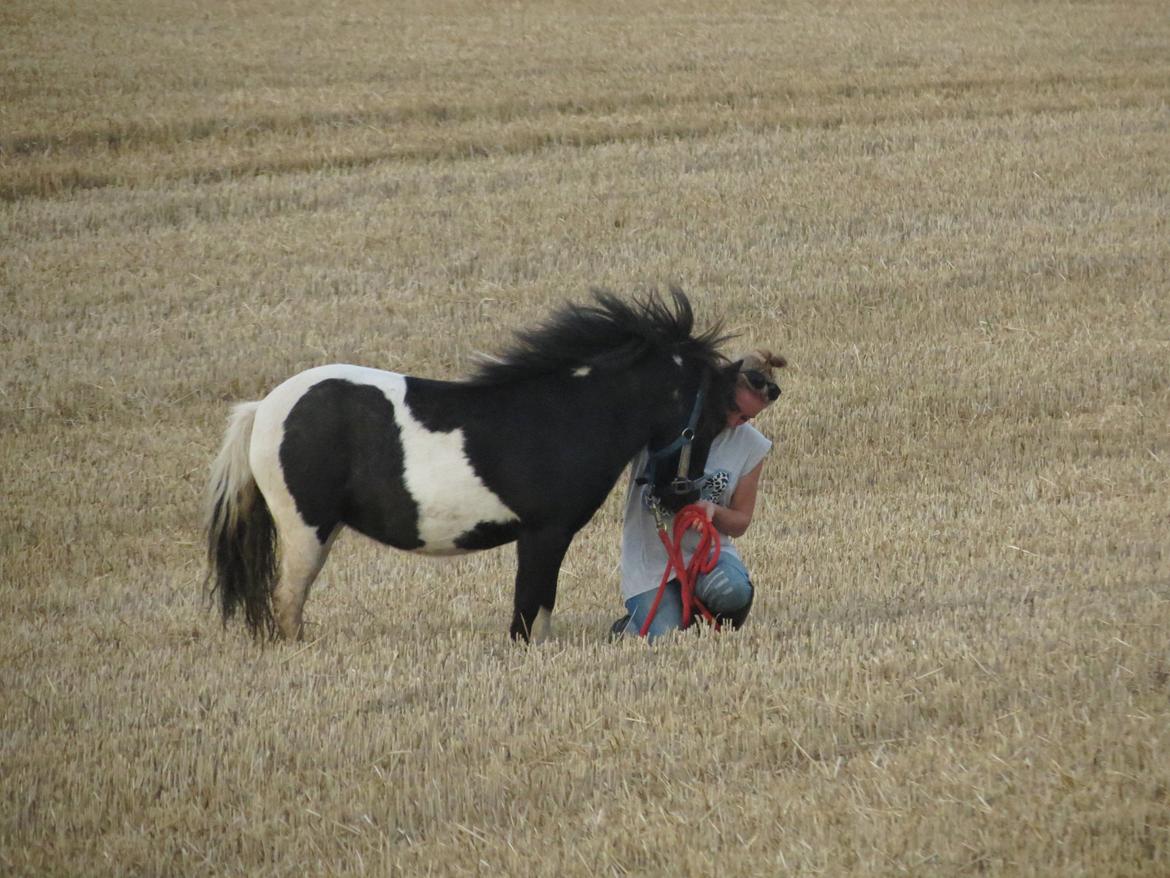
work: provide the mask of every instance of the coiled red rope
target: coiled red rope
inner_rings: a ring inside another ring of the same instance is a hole
[[[641,627],[639,634],[644,638],[648,633],[673,572],[680,583],[682,599],[682,628],[687,628],[692,622],[696,611],[718,630],[719,625],[714,616],[694,594],[697,577],[713,570],[718,560],[721,546],[718,532],[700,505],[692,504],[683,508],[674,516],[673,535],[668,535],[666,525],[659,521],[658,532],[667,554],[667,564],[655,598]],[[688,563],[684,560],[682,542],[686,532],[694,527],[700,534],[699,542]]]

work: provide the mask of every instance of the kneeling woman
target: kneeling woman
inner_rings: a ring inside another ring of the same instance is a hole
[[[717,567],[697,580],[694,594],[721,621],[738,628],[745,621],[753,601],[753,587],[745,567],[729,537],[740,537],[751,524],[763,462],[773,443],[748,422],[780,396],[773,369],[785,366],[785,359],[766,350],[756,350],[742,357],[734,405],[725,428],[713,441],[706,464],[699,504],[723,539]],[[634,481],[646,466],[645,450],[633,461],[625,513],[622,546],[622,591],[628,614],[613,624],[612,635],[638,634],[656,597],[667,558],[643,490]],[[652,640],[666,632],[683,627],[681,586],[674,578],[668,584],[647,636]],[[685,535],[683,549],[687,560],[698,545],[699,534],[693,532]]]

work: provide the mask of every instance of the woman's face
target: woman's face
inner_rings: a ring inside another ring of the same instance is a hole
[[[727,424],[728,428],[735,428],[747,423],[755,417],[768,405],[768,401],[760,393],[742,385],[737,385],[735,392],[735,404],[728,415]]]

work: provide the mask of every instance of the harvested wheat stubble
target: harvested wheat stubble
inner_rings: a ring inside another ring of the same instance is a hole
[[[7,874],[909,874],[1162,875],[1170,871],[1170,651],[1170,390],[1169,23],[1161,4],[997,3],[952,10],[925,4],[538,3],[486,9],[481,4],[243,3],[210,12],[193,4],[18,3],[1,11],[0,254],[4,492],[0,557],[0,868]],[[223,629],[203,598],[199,500],[227,409],[308,365],[343,360],[445,378],[467,373],[474,355],[594,284],[631,292],[674,281],[688,289],[699,312],[789,355],[784,395],[759,426],[776,440],[744,551],[760,592],[748,627],[733,636],[684,636],[653,649],[604,639],[617,612],[618,500],[612,497],[566,558],[552,642],[526,650],[505,641],[514,559],[510,549],[434,564],[344,536],[311,603],[305,642],[259,649],[240,629]]]

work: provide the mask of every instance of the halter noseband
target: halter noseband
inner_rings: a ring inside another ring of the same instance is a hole
[[[637,485],[654,484],[658,462],[681,449],[677,474],[670,484],[671,491],[678,496],[693,490],[695,482],[687,477],[689,469],[693,443],[696,436],[696,431],[710,381],[710,370],[705,367],[688,422],[674,441],[661,449],[649,452],[645,469],[641,477],[636,480]]]

